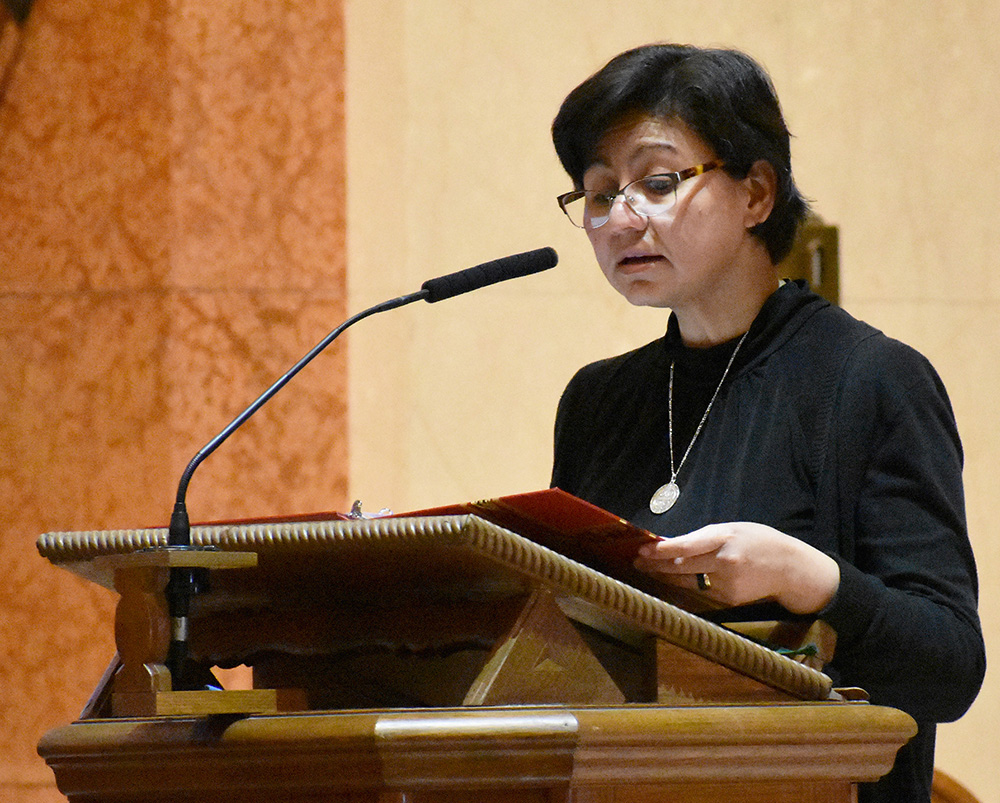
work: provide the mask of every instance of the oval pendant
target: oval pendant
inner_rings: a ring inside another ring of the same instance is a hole
[[[651,498],[649,505],[651,511],[655,514],[662,514],[671,508],[676,502],[680,494],[680,490],[678,486],[673,480],[658,489]]]

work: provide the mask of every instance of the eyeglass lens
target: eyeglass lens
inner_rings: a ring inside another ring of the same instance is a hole
[[[620,195],[635,214],[645,217],[652,217],[664,214],[676,203],[676,193],[678,182],[671,176],[651,176],[630,183],[617,194],[588,192],[568,203],[565,207],[573,223],[581,227],[596,228],[602,226],[609,219],[614,203]]]

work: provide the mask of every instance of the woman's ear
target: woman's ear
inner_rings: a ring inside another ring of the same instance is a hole
[[[746,228],[749,229],[767,220],[775,204],[777,189],[777,177],[773,166],[767,160],[758,160],[752,166],[743,182],[747,190]]]

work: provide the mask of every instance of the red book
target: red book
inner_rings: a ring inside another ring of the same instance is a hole
[[[393,518],[473,514],[633,587],[690,611],[700,613],[720,607],[699,593],[663,583],[634,569],[633,562],[641,545],[657,541],[658,537],[603,509],[557,488],[393,515]]]

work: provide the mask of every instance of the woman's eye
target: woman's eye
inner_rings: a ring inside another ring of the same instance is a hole
[[[647,196],[652,197],[663,197],[672,193],[677,183],[672,177],[666,176],[655,176],[646,178],[642,182],[642,187]]]

